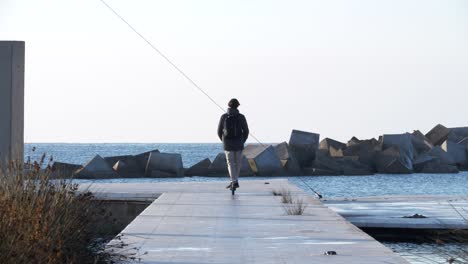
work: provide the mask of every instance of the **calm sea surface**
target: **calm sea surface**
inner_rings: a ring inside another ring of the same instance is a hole
[[[285,178],[312,194],[311,188],[321,193],[325,198],[391,195],[468,195],[468,171],[457,174],[427,174],[393,175],[378,174],[370,176],[331,176],[299,177],[280,177]],[[223,152],[221,144],[124,144],[70,144],[30,143],[25,145],[25,158],[31,157],[35,161],[44,153],[48,156],[53,156],[54,160],[59,161],[78,164],[84,164],[96,155],[109,156],[135,154],[157,149],[163,152],[180,153],[186,168],[205,158],[214,159],[218,153]],[[447,245],[443,246],[431,244],[397,243],[388,243],[384,243],[412,263],[446,263],[447,258],[455,255],[465,249],[467,245]],[[219,181],[228,179],[207,177],[188,177],[173,179],[122,179],[100,180],[96,182],[154,182],[171,181],[175,182],[188,181]],[[242,180],[259,179],[267,179],[264,177],[249,177]],[[36,151],[32,151],[32,147],[36,147]]]
[[[297,177],[284,177],[309,192],[311,187],[326,197],[347,197],[393,195],[468,195],[468,171],[457,174],[426,174],[392,175],[378,174],[370,176],[333,176]],[[31,158],[37,160],[44,152],[48,156],[52,155],[55,161],[59,161],[78,164],[84,164],[98,154],[104,157],[109,156],[135,154],[157,149],[162,152],[181,153],[185,167],[189,167],[201,160],[207,158],[214,159],[218,153],[223,152],[221,144],[44,144],[25,144],[25,157],[31,156]],[[166,179],[123,179],[103,180],[99,182],[132,182],[185,181],[217,181],[225,179],[208,177],[192,177],[188,178]],[[266,179],[261,177],[249,177],[243,179]],[[32,147],[36,147],[36,151],[32,152]]]
[[[214,159],[218,153],[223,152],[222,144],[164,144],[115,144],[111,143],[105,144],[74,144],[52,143],[27,143],[25,146],[25,157],[30,156],[37,159],[44,153],[51,155],[58,161],[80,164],[84,164],[98,154],[104,157],[108,156],[131,155],[153,150],[157,149],[162,152],[175,153],[179,153],[182,155],[184,166],[188,167],[205,158]],[[36,147],[36,151],[32,152],[32,147]]]

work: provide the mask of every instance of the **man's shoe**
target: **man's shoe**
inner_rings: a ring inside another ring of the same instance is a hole
[[[237,180],[235,183],[234,181],[234,186],[235,188],[239,188],[239,184]]]
[[[226,189],[230,189],[232,185],[232,181],[230,184],[226,186]]]

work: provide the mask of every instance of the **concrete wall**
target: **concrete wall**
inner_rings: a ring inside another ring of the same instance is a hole
[[[153,202],[151,201],[123,200],[96,200],[95,210],[104,210],[108,213],[112,213],[102,221],[95,222],[94,224],[100,238],[111,240],[117,235],[135,219],[139,215]]]
[[[0,161],[4,161],[13,158],[23,158],[24,140],[24,72],[25,50],[25,43],[21,41],[0,41]]]

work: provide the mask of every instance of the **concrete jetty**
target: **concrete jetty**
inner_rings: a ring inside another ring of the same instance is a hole
[[[468,196],[382,196],[380,197],[368,197],[354,198],[336,199],[324,201],[325,205],[339,214],[358,227],[365,228],[397,228],[420,229],[468,229]]]
[[[319,263],[408,263],[402,258],[351,224],[342,217],[325,206],[319,201],[309,196],[302,190],[284,180],[241,181],[241,187],[233,197],[224,187],[227,182],[147,183],[122,183],[94,184],[80,188],[89,188],[100,199],[132,199],[141,200],[158,198],[149,206],[129,225],[121,232],[123,242],[128,245],[121,249],[135,253],[142,263]],[[303,199],[307,206],[304,215],[285,215],[280,197],[272,195],[272,190],[289,189],[295,198]],[[328,251],[335,251],[338,255],[323,255]],[[120,242],[115,240],[110,243]]]

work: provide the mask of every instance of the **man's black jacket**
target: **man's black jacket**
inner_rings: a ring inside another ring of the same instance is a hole
[[[229,108],[227,112],[221,116],[218,127],[218,136],[223,143],[225,151],[240,151],[244,149],[244,144],[247,139],[249,134],[249,130],[248,125],[246,119],[244,115],[240,114],[238,110],[233,108]],[[239,115],[238,119],[240,123],[242,130],[242,135],[238,138],[224,138],[223,133],[224,126],[224,122],[228,115]]]

